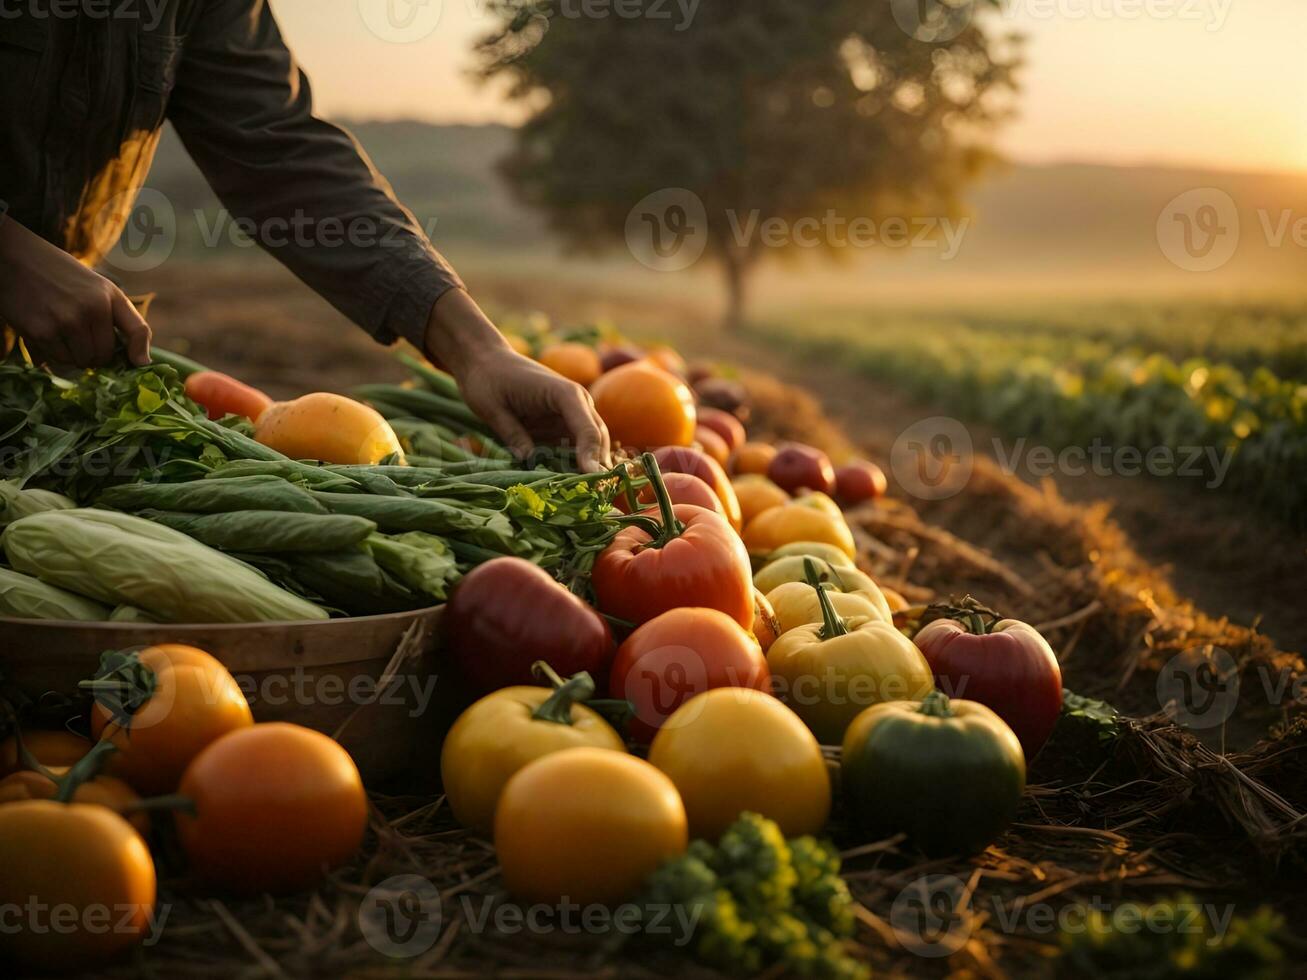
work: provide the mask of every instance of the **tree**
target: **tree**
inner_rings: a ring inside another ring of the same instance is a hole
[[[482,76],[507,81],[508,96],[530,111],[502,168],[521,200],[544,211],[552,227],[574,246],[595,250],[622,242],[634,204],[670,187],[688,189],[702,202],[707,254],[719,263],[726,277],[728,326],[741,320],[749,276],[769,247],[757,233],[757,219],[779,221],[785,227],[834,213],[847,220],[954,213],[961,190],[991,156],[982,141],[1006,113],[1017,61],[1015,38],[991,38],[984,25],[994,0],[864,0],[704,0],[698,5],[674,0],[490,0],[497,27],[478,46]],[[924,11],[930,15],[921,25],[899,23]]]

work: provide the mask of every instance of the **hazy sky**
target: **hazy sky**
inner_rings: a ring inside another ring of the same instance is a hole
[[[1235,168],[1307,171],[1307,71],[1303,67],[1307,25],[1307,0],[1006,0],[1002,23],[1029,36],[1020,117],[1003,132],[999,145],[1016,158],[1188,163]],[[496,93],[469,78],[471,42],[486,30],[481,0],[270,0],[289,42],[311,74],[322,111],[339,117],[372,118],[406,117],[445,122],[514,121]],[[694,0],[667,0],[667,10],[693,9]],[[585,3],[606,4],[609,0],[559,0],[575,10]]]

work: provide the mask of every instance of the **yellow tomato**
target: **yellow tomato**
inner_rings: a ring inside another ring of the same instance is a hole
[[[814,564],[818,579],[831,585],[835,590],[843,592],[866,592],[874,596],[877,586],[870,576],[851,565],[837,565],[816,557],[800,556],[789,556],[766,563],[754,576],[755,587],[767,593],[788,581],[806,581],[805,558]]]
[[[801,494],[793,499],[795,504],[812,508],[844,522],[843,513],[838,504],[827,494],[819,491],[812,491]]]
[[[786,557],[797,556],[801,557],[806,556],[822,559],[831,565],[840,569],[856,567],[852,559],[840,548],[834,545],[820,542],[800,541],[789,543],[778,548],[766,556],[765,563],[770,563]]]
[[[630,898],[662,861],[685,852],[688,840],[685,808],[671,780],[651,764],[628,754],[582,746],[546,755],[522,767],[504,786],[495,815],[494,841],[507,891],[523,900],[555,904],[564,900],[582,905],[617,902]]]
[[[399,440],[388,422],[375,409],[347,397],[325,392],[315,392],[288,402],[275,403],[260,415],[255,431],[257,441],[293,459],[318,460],[329,463],[372,465],[393,454],[403,452]]]
[[[851,557],[856,554],[852,533],[842,516],[834,516],[816,507],[794,502],[763,511],[745,526],[742,537],[750,553],[767,554],[784,545],[799,541],[811,541],[834,545]]]
[[[769,444],[755,441],[747,441],[736,450],[731,459],[731,472],[738,474],[749,474],[766,475],[772,460],[777,454],[777,449]]]
[[[889,622],[878,618],[841,618],[826,601],[821,622],[799,626],[781,635],[768,652],[768,664],[784,698],[824,745],[840,745],[850,722],[869,705],[898,700],[920,700],[934,688],[932,672],[921,651]],[[834,598],[823,590],[822,599]]]
[[[742,521],[745,526],[764,511],[787,504],[791,499],[788,493],[761,474],[740,474],[731,481],[740,504]]]
[[[139,834],[124,819],[101,805],[33,800],[0,805],[0,910],[6,910],[5,928],[0,928],[0,959],[44,970],[90,969],[102,965],[145,937],[156,897],[156,874],[149,850]]]
[[[799,626],[823,622],[820,600],[813,587],[803,582],[787,582],[772,590],[766,597],[774,610],[781,635]],[[835,610],[840,616],[848,618],[857,617],[878,619],[889,622],[891,618],[887,606],[878,604],[866,594],[857,592],[846,593],[830,591],[828,597]]]
[[[831,786],[819,744],[797,715],[772,696],[749,688],[716,688],[691,698],[667,719],[650,747],[649,761],[669,776],[683,798],[693,836],[715,842],[743,811],[752,811],[776,821],[787,837],[819,832],[830,814]]]
[[[572,699],[588,695],[577,691],[578,678],[574,678],[556,692],[546,687],[515,686],[498,690],[480,699],[461,714],[445,738],[441,758],[441,779],[454,816],[463,825],[487,836],[493,832],[495,809],[504,786],[516,772],[539,757],[570,748],[588,746],[625,753],[625,744],[616,731],[596,712]],[[590,694],[595,689],[587,677]]]

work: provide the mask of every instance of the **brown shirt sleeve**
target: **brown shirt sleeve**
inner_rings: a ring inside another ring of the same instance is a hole
[[[266,0],[201,0],[199,13],[190,27],[168,113],[184,144],[226,208],[250,230],[255,240],[334,306],[384,344],[404,336],[421,348],[429,312],[439,295],[462,283],[350,134],[314,115],[309,81],[286,46]]]

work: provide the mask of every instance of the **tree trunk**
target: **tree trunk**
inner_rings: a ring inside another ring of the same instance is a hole
[[[745,295],[748,266],[747,256],[728,250],[722,259],[727,289],[726,307],[724,312],[723,327],[729,333],[738,332],[743,322],[745,307]]]

